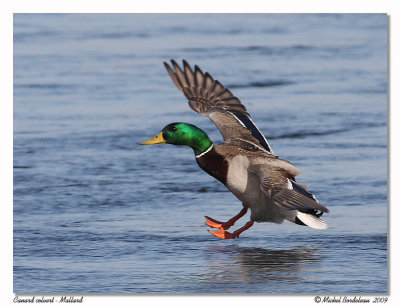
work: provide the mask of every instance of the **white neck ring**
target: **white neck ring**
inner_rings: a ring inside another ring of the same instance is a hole
[[[206,154],[207,153],[213,148],[214,144],[212,144],[208,149],[200,154],[195,156],[197,158],[198,158]]]

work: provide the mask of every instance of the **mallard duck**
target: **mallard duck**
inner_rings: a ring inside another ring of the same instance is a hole
[[[233,94],[218,81],[213,79],[209,73],[205,73],[196,65],[193,70],[184,59],[182,70],[174,60],[171,60],[172,68],[168,63],[164,62],[165,67],[176,86],[185,96],[188,100],[189,106],[195,111],[210,118],[221,132],[224,140],[223,144],[214,144],[203,130],[189,123],[179,122],[168,124],[157,135],[140,143],[145,145],[163,143],[188,146],[193,149],[197,163],[203,170],[226,186],[242,203],[243,207],[238,214],[225,222],[221,222],[205,215],[206,225],[216,230],[208,230],[217,237],[225,239],[238,238],[241,233],[252,226],[256,222],[268,222],[281,223],[285,220],[317,229],[324,229],[328,226],[320,217],[324,212],[328,212],[327,208],[319,203],[315,196],[306,190],[306,186],[298,183],[294,177],[301,173],[298,168],[289,162],[275,156],[266,138],[255,125],[245,107]],[[247,213],[249,208],[251,212],[250,220],[242,227],[231,233],[227,231],[236,221]]]

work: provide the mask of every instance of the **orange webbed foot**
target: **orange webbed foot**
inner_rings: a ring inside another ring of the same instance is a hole
[[[213,235],[222,239],[233,239],[239,236],[233,233],[233,234],[224,230],[224,229],[221,228],[217,230],[208,230],[209,233],[213,234]]]
[[[232,226],[227,222],[221,222],[212,218],[205,216],[206,221],[205,224],[206,225],[212,228],[225,229],[225,230],[230,228]]]
[[[239,235],[244,231],[251,227],[254,223],[254,221],[248,221],[244,226],[238,229],[232,233],[225,231],[224,227],[217,230],[212,230],[214,231],[209,230],[210,233],[217,237],[224,239],[230,239],[239,238]]]

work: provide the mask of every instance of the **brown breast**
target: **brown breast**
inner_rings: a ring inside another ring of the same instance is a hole
[[[221,154],[217,153],[214,146],[210,151],[199,157],[196,157],[197,162],[202,169],[209,174],[224,184],[226,183],[227,174],[228,170],[228,163],[226,159]]]

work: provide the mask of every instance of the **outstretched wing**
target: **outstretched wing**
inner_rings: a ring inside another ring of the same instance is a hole
[[[327,208],[319,203],[314,197],[303,188],[300,189],[299,185],[287,177],[290,177],[290,173],[295,174],[295,170],[290,167],[281,160],[282,166],[278,164],[270,165],[259,164],[250,166],[249,171],[257,175],[260,181],[260,188],[267,196],[274,199],[274,203],[289,210],[298,210],[301,212],[309,213],[314,210],[325,212],[330,212]],[[294,167],[291,163],[290,166]]]
[[[230,139],[239,138],[247,140],[261,146],[267,151],[273,154],[273,152],[264,136],[253,122],[244,105],[226,88],[218,81],[213,79],[209,73],[203,73],[197,65],[195,67],[193,71],[185,60],[183,60],[183,69],[173,60],[171,60],[173,68],[171,68],[165,61],[164,64],[168,72],[178,89],[188,98],[190,107],[195,111],[210,118],[220,131],[225,141]]]

